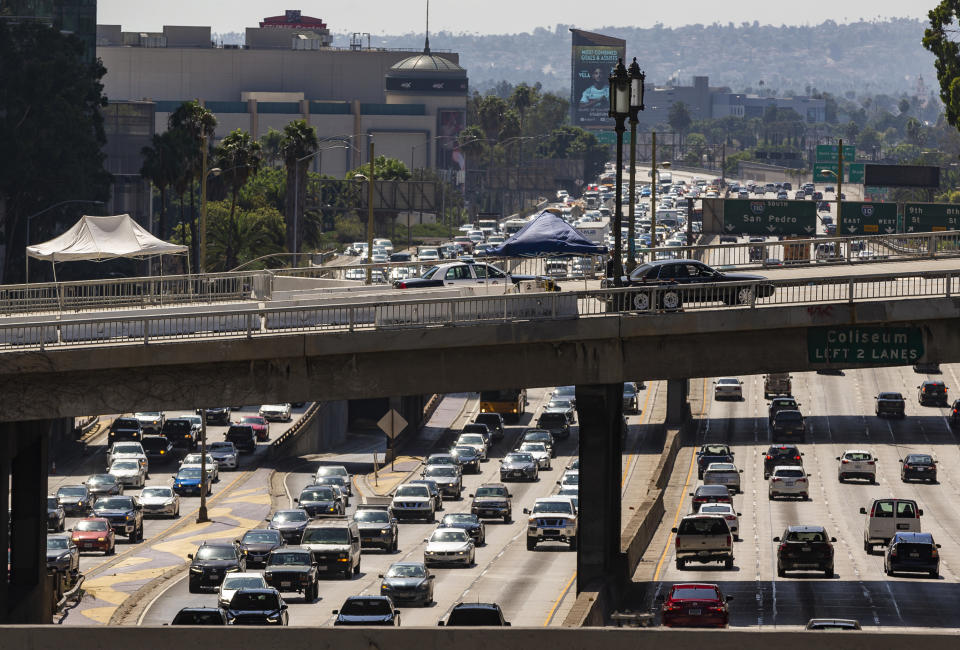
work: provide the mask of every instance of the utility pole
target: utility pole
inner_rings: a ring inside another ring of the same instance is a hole
[[[657,177],[656,146],[656,132],[651,132],[651,197],[650,201],[651,211],[651,221],[650,232],[651,236],[650,245],[650,257],[648,261],[655,261],[654,250],[656,246],[656,203]]]
[[[838,149],[838,172],[837,177],[836,200],[837,211],[836,218],[836,229],[835,236],[842,236],[842,186],[844,169],[843,168],[844,163],[843,152],[843,138],[838,140],[839,144]]]
[[[374,189],[374,144],[372,140],[369,144],[369,162],[370,166],[368,184],[368,213],[367,238],[366,283],[369,286],[372,282],[372,253],[374,233],[374,211],[373,207]]]
[[[207,415],[206,408],[201,408],[201,462],[200,493],[200,504],[198,510],[197,523],[202,523],[209,522],[207,507],[207,466],[206,462],[207,452],[206,437],[207,427]]]

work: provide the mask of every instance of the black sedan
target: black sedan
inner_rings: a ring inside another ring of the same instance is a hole
[[[523,480],[538,481],[538,464],[536,460],[530,453],[520,452],[513,452],[506,455],[501,462],[500,473],[501,482],[505,482],[512,479],[517,480]]]
[[[465,531],[474,541],[475,545],[479,546],[485,544],[485,524],[479,519],[477,515],[469,513],[452,513],[444,516],[438,525],[438,528],[457,528]]]
[[[304,530],[310,522],[310,515],[302,508],[293,509],[278,510],[270,521],[269,528],[280,532],[285,542],[289,544],[299,544]]]
[[[244,571],[247,566],[238,545],[230,543],[202,543],[196,553],[187,555],[190,560],[188,589],[190,593],[198,593],[204,591],[217,591],[227,572]]]
[[[288,615],[287,606],[277,591],[271,588],[263,589],[254,589],[248,588],[238,590],[233,596],[228,611],[234,625],[288,625]]]
[[[927,481],[933,483],[937,483],[937,462],[930,454],[910,454],[901,460],[901,481],[906,482],[912,480],[916,480]]]
[[[265,566],[267,557],[271,551],[285,545],[285,541],[278,530],[268,529],[253,529],[246,532],[240,540],[239,545],[249,567],[258,566]]]
[[[878,417],[889,416],[893,416],[901,418],[905,417],[905,400],[901,393],[897,392],[880,392],[875,399],[875,412]]]
[[[337,617],[334,622],[334,626],[400,626],[400,611],[396,610],[390,598],[386,596],[349,596],[339,610],[332,611]]]
[[[480,473],[480,453],[472,446],[461,445],[454,447],[450,450],[450,454],[465,472],[469,470],[474,473]]]
[[[123,485],[116,477],[111,474],[97,474],[89,477],[84,483],[95,497],[121,495],[123,494]]]
[[[59,499],[55,496],[47,496],[47,528],[49,532],[63,532],[65,529],[65,510],[60,504]]]
[[[381,595],[389,597],[397,605],[409,603],[427,606],[433,602],[434,592],[434,576],[422,562],[398,562],[391,565],[385,574],[380,574],[381,584]]]
[[[722,302],[728,305],[751,305],[755,299],[770,297],[774,292],[774,286],[763,276],[758,275],[720,272],[696,260],[678,259],[666,259],[649,262],[639,266],[629,275],[622,278],[622,286],[639,290],[627,292],[621,308],[630,310],[645,311],[652,309],[679,310],[685,302]],[[683,284],[751,283],[727,288],[719,287],[705,287],[697,289],[683,289]],[[657,294],[657,305],[651,305],[654,292],[647,289],[661,289]],[[602,287],[613,287],[614,283],[611,277],[602,282]],[[618,300],[611,297],[610,307],[619,307]]]

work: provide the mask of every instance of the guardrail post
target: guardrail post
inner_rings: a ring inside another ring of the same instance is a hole
[[[350,332],[354,331],[355,313],[355,308],[351,306],[348,309],[348,326]]]
[[[249,313],[246,315],[246,319],[247,339],[252,338],[252,329],[253,315]]]
[[[557,299],[556,292],[551,292],[552,306],[552,319],[556,320],[557,314]]]
[[[142,320],[143,334],[143,339],[145,345],[149,343],[149,322],[146,318]]]
[[[848,279],[848,302],[853,303],[854,301],[854,280],[852,277]]]
[[[936,257],[937,241],[937,235],[932,233],[929,235],[928,242],[929,255],[932,259]]]
[[[950,299],[952,292],[952,285],[953,277],[951,273],[947,273],[946,282],[945,296]]]

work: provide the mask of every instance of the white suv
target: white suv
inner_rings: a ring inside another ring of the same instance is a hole
[[[797,496],[804,500],[809,499],[809,488],[808,475],[802,466],[775,466],[770,477],[768,494],[770,501],[780,496]]]
[[[839,461],[838,470],[838,481],[842,483],[847,480],[852,478],[865,479],[872,484],[876,484],[876,460],[869,451],[855,449],[846,451],[835,459]]]

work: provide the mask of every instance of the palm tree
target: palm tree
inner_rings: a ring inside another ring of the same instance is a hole
[[[305,201],[308,165],[304,159],[317,151],[318,145],[316,130],[304,120],[295,120],[284,127],[284,136],[280,148],[287,175],[285,203],[286,233],[286,244],[289,252],[298,251],[298,242],[294,240],[295,228],[294,220],[296,215],[302,215]],[[303,239],[298,232],[297,239]]]
[[[181,165],[187,177],[190,198],[191,212],[190,225],[192,252],[195,260],[199,259],[199,239],[194,197],[193,184],[207,171],[201,169],[203,146],[210,146],[209,141],[214,135],[217,122],[215,115],[195,101],[189,101],[181,104],[168,118],[168,128],[179,134],[179,138],[185,143]],[[182,199],[181,201],[181,218],[182,216]]]
[[[274,208],[261,208],[254,210],[241,209],[232,214],[225,209],[224,202],[208,203],[209,265],[211,271],[230,271],[242,263],[264,255],[282,252],[283,238],[283,219]]]
[[[221,176],[231,195],[230,220],[234,218],[237,201],[239,192],[249,179],[253,175],[258,171],[263,159],[261,143],[252,139],[249,133],[241,129],[236,129],[224,138],[214,152],[214,164],[222,170]]]
[[[178,174],[177,164],[179,154],[174,134],[168,131],[162,134],[154,134],[152,138],[152,144],[142,148],[143,164],[140,171],[141,176],[151,182],[157,189],[160,195],[160,210],[158,226],[158,236],[162,239],[168,238],[166,192],[174,183]]]

